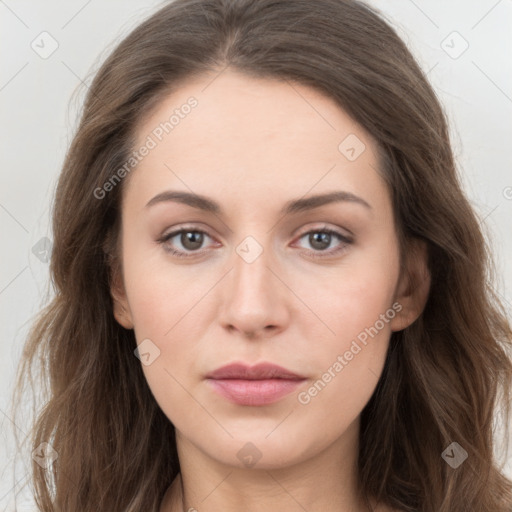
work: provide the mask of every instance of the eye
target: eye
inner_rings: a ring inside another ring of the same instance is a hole
[[[180,228],[180,229],[164,235],[156,241],[163,245],[165,250],[177,257],[189,257],[204,253],[206,250],[199,250],[203,244],[206,237],[211,238],[205,231],[192,228]],[[174,249],[177,244],[181,246],[181,250],[178,246],[178,250]],[[174,242],[173,239],[177,239]]]
[[[208,233],[202,230],[193,228],[182,227],[164,235],[157,240],[164,248],[168,252],[172,255],[180,258],[197,256],[206,253],[207,249],[201,248],[205,242],[205,238],[211,238]],[[325,226],[307,232],[300,236],[299,240],[306,239],[313,249],[306,251],[311,258],[334,256],[346,250],[348,245],[352,244],[353,240],[342,233]],[[328,249],[337,238],[339,245],[333,249]]]
[[[312,258],[325,257],[336,255],[346,250],[348,245],[352,244],[353,240],[336,230],[326,227],[316,229],[309,231],[300,236],[299,240],[305,239],[314,250],[307,251]],[[340,243],[333,249],[328,249],[336,238]]]

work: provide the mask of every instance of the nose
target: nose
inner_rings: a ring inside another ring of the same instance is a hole
[[[290,312],[287,302],[291,293],[284,283],[285,279],[280,274],[279,270],[266,249],[254,261],[249,262],[235,252],[233,259],[233,267],[224,280],[222,308],[220,318],[223,327],[231,333],[237,333],[251,339],[264,338],[275,335],[285,329],[288,323]]]

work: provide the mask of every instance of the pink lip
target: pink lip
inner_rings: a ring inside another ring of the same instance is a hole
[[[217,392],[232,402],[241,405],[261,406],[272,403],[289,394],[304,382],[305,378],[281,367],[270,363],[261,363],[251,367],[241,363],[234,363],[218,369],[206,376],[208,382],[213,388]]]
[[[275,379],[283,379],[298,380],[303,379],[306,377],[294,373],[280,366],[270,363],[263,362],[253,366],[250,366],[243,363],[234,363],[221,367],[206,375],[206,378],[215,379],[237,379],[252,380]]]

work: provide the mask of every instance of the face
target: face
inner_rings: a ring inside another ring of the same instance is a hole
[[[399,271],[399,249],[389,192],[379,172],[374,140],[329,98],[306,86],[251,78],[229,71],[212,80],[213,76],[192,80],[167,97],[138,127],[137,148],[149,147],[123,185],[122,222],[122,277],[114,291],[116,320],[133,330],[140,348],[142,367],[152,393],[181,438],[219,462],[242,467],[244,450],[253,451],[260,467],[269,468],[302,461],[341,441],[357,423],[361,412],[372,395],[383,368],[391,332],[412,323],[420,311]],[[252,366],[263,362],[276,364],[302,378],[293,380],[227,383],[206,378],[211,372],[232,362]]]

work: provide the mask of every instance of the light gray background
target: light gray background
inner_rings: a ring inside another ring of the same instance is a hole
[[[12,422],[8,407],[15,369],[31,319],[47,293],[48,265],[32,253],[33,246],[44,237],[51,238],[48,215],[54,187],[75,125],[76,115],[86,86],[91,82],[92,75],[116,42],[161,4],[155,1],[70,1],[0,0],[0,33],[2,52],[0,56],[1,156],[0,179],[0,221],[3,251],[0,278],[1,325],[4,330],[0,350],[0,510],[14,510],[13,495],[26,480],[26,469],[21,466],[13,476]],[[512,0],[395,0],[384,2],[372,0],[371,4],[383,10],[427,72],[449,116],[455,152],[465,187],[494,245],[498,271],[498,291],[506,302],[507,310],[512,312],[512,165],[512,65],[511,52]],[[50,40],[39,35],[45,30],[59,43],[56,52],[44,59],[30,47],[39,45],[40,52],[50,49]],[[512,477],[512,464],[509,460],[507,470]],[[80,94],[72,97],[78,86],[82,87]],[[20,434],[27,427],[17,424]]]

